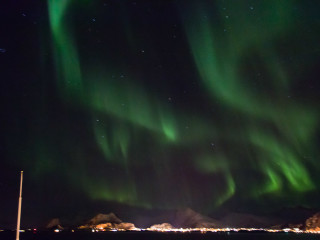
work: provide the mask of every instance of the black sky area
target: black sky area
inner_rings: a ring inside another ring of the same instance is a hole
[[[320,34],[319,1],[233,0],[195,1],[143,0],[131,1],[127,0],[81,1],[69,0],[27,1],[15,0],[3,2],[0,8],[0,84],[1,106],[0,228],[14,228],[16,223],[20,170],[24,171],[22,214],[22,228],[44,226],[49,219],[57,217],[68,223],[83,221],[100,212],[105,213],[114,212],[123,220],[133,222],[143,215],[157,216],[167,211],[189,208],[209,216],[233,211],[272,215],[284,209],[298,208],[319,209],[320,169],[319,158]]]

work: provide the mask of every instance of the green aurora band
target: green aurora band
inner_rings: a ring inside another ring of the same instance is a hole
[[[285,64],[281,60],[282,56],[277,49],[276,43],[294,31],[295,15],[290,12],[292,1],[260,0],[253,14],[248,14],[249,1],[214,1],[215,4],[188,3],[179,9],[185,32],[195,66],[199,76],[197,80],[205,95],[217,109],[216,117],[206,117],[189,110],[179,108],[163,100],[163,96],[150,86],[145,86],[132,74],[120,79],[111,77],[117,67],[115,63],[107,62],[101,68],[83,64],[82,53],[77,46],[76,20],[72,18],[71,9],[75,6],[86,6],[90,11],[93,6],[87,2],[79,3],[71,0],[61,1],[48,0],[49,21],[51,29],[57,76],[57,84],[62,100],[74,108],[87,109],[91,119],[90,130],[100,151],[100,156],[95,161],[86,156],[84,149],[76,148],[79,152],[73,156],[77,163],[74,170],[80,174],[69,174],[68,178],[70,182],[84,191],[93,199],[101,199],[135,206],[171,208],[202,204],[202,210],[208,211],[220,206],[236,196],[243,199],[261,199],[265,196],[270,196],[276,199],[291,197],[293,202],[297,201],[306,194],[317,189],[316,178],[309,171],[310,167],[318,169],[314,159],[303,156],[314,156],[317,151],[314,145],[318,122],[318,110],[307,102],[289,98],[295,80]],[[139,48],[133,39],[138,38],[138,34],[131,30],[129,20],[123,17],[123,29],[118,30],[125,32],[128,48]],[[196,174],[215,182],[205,184],[202,191],[206,192],[202,198],[198,196],[202,194],[195,184],[190,184],[189,174]],[[55,158],[49,149],[47,153],[42,152],[36,164],[37,168],[48,168],[55,161],[43,160]],[[89,173],[86,166],[92,161],[107,172],[99,174]],[[219,143],[214,151],[210,145],[211,141]],[[147,172],[147,181],[140,178],[142,172]],[[65,170],[70,167],[72,163],[66,163]],[[258,79],[262,73],[266,77]],[[112,168],[115,173],[109,174]],[[215,8],[216,12],[209,10]]]
[[[310,142],[314,142],[314,135],[317,125],[317,113],[298,103],[282,100],[284,96],[290,95],[289,88],[289,80],[281,64],[274,48],[271,44],[281,34],[290,28],[289,23],[293,21],[289,12],[285,10],[289,8],[291,1],[264,1],[258,14],[262,19],[260,24],[255,21],[248,15],[243,16],[243,8],[249,5],[233,2],[226,6],[232,18],[221,11],[222,29],[232,29],[231,33],[221,34],[221,26],[216,26],[209,21],[201,21],[201,16],[209,16],[210,13],[198,7],[198,12],[191,16],[192,23],[188,23],[186,29],[197,68],[203,81],[213,98],[220,100],[225,106],[251,120],[243,122],[243,127],[247,130],[246,134],[250,144],[256,146],[255,153],[259,158],[259,163],[269,179],[264,188],[259,186],[262,192],[279,191],[282,187],[281,174],[294,190],[301,191],[307,191],[315,188],[301,160],[304,151],[309,148]],[[248,54],[249,49],[254,49],[254,53],[262,59],[262,66],[253,66],[259,69],[266,68],[270,76],[270,86],[267,93],[255,91],[254,87],[243,84],[247,81],[239,72],[240,67],[244,60],[244,55]],[[274,132],[263,129],[263,123],[272,126]],[[267,96],[273,93],[273,99]],[[264,29],[263,33],[258,31]]]

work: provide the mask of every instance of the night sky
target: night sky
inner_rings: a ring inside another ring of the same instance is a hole
[[[114,212],[124,219],[133,213],[133,208],[142,211],[179,209],[189,207],[208,216],[220,209],[249,212],[268,212],[290,207],[320,208],[319,120],[320,92],[320,2],[316,0],[215,0],[210,1],[168,0],[129,1],[123,0],[75,0],[19,1],[5,2],[0,10],[1,111],[0,226],[14,226],[16,220],[20,169],[25,171],[21,227],[35,225],[45,219],[99,212]]]

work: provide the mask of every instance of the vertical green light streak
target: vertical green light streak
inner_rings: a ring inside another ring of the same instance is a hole
[[[82,94],[82,86],[81,71],[79,59],[75,41],[74,41],[72,36],[70,27],[68,28],[69,23],[66,14],[68,7],[71,4],[71,0],[58,1],[52,0],[48,0],[48,4],[49,20],[54,44],[56,63],[57,70],[59,83],[61,90],[65,96],[69,97],[70,93],[73,97],[80,97]]]
[[[214,199],[215,205],[216,206],[220,206],[234,195],[236,190],[236,184],[232,175],[228,161],[226,157],[222,155],[206,155],[197,159],[196,164],[197,169],[204,173],[209,174],[215,175],[220,174],[222,173],[224,177],[225,187],[225,189],[221,191],[217,192],[217,189],[216,192],[219,195]],[[213,187],[215,187],[215,184],[213,184]]]

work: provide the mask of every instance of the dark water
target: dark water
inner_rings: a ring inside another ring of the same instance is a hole
[[[86,232],[79,232],[71,233],[67,232],[57,233],[49,232],[35,233],[21,233],[20,238],[22,240],[108,240],[106,239],[115,240],[125,240],[129,239],[144,240],[158,240],[162,239],[171,240],[175,239],[192,240],[222,240],[226,239],[257,240],[281,240],[292,239],[296,240],[300,239],[305,240],[309,240],[320,239],[320,235],[308,234],[280,233],[220,233],[204,233],[206,234],[198,233],[165,233],[143,232],[100,232],[96,233]],[[15,232],[0,232],[0,240],[15,240]]]

